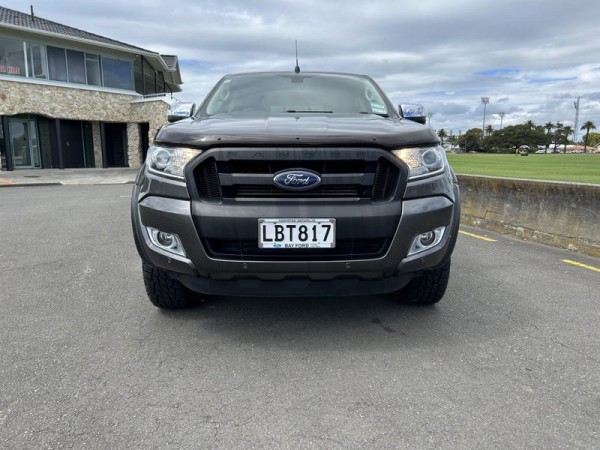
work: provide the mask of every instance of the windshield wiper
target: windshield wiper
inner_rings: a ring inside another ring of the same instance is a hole
[[[333,113],[333,111],[329,110],[301,110],[289,109],[291,110],[286,110],[287,113]]]

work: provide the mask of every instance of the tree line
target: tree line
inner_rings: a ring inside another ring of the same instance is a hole
[[[526,146],[532,148],[545,147],[546,151],[561,151],[566,153],[567,145],[575,143],[568,138],[575,132],[572,126],[564,125],[560,122],[555,123],[549,122],[544,125],[537,125],[531,120],[523,124],[506,126],[495,131],[490,124],[485,129],[485,136],[481,128],[473,128],[460,136],[450,136],[443,128],[437,132],[442,144],[450,143],[454,146],[458,146],[461,150],[466,152],[475,151],[507,153],[513,153],[521,147]],[[596,147],[600,142],[600,133],[590,132],[596,129],[594,122],[588,121],[580,128],[586,132],[582,142],[585,153],[589,147]]]

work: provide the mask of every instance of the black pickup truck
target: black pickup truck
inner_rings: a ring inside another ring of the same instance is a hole
[[[443,297],[448,283],[452,252],[456,241],[460,216],[460,195],[457,181],[433,130],[424,125],[425,114],[418,105],[401,105],[397,111],[377,84],[369,76],[334,73],[296,73],[271,72],[228,75],[221,79],[198,108],[190,104],[173,104],[168,123],[158,133],[133,188],[131,210],[134,238],[142,261],[144,282],[151,302],[160,308],[180,308],[191,304],[195,292],[201,295],[265,296],[328,296],[390,294],[401,301],[432,305]]]

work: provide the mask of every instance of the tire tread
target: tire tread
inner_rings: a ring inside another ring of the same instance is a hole
[[[167,272],[145,263],[143,263],[142,270],[146,291],[150,301],[157,307],[165,309],[180,309],[190,306],[189,295],[185,287],[179,281],[169,278]]]
[[[450,271],[450,260],[445,264],[438,268],[424,272],[421,276],[413,280],[404,288],[395,295],[401,302],[424,305],[431,305],[440,301],[444,295],[449,281]]]

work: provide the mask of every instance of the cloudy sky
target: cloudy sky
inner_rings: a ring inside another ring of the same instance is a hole
[[[217,0],[125,0],[82,1],[62,0],[3,1],[4,6],[26,12],[32,2],[38,16],[165,54],[174,54],[179,57],[184,84],[179,99],[199,101],[224,73],[259,70],[294,70],[294,41],[297,40],[302,71],[317,70],[356,72],[369,74],[380,84],[394,103],[414,102],[423,104],[431,114],[431,126],[457,134],[473,127],[482,127],[483,117],[482,96],[489,97],[485,124],[500,128],[500,112],[504,112],[503,126],[532,120],[537,124],[557,121],[573,126],[575,119],[574,101],[580,96],[579,126],[590,119],[600,127],[600,2],[592,0],[370,0]]]

